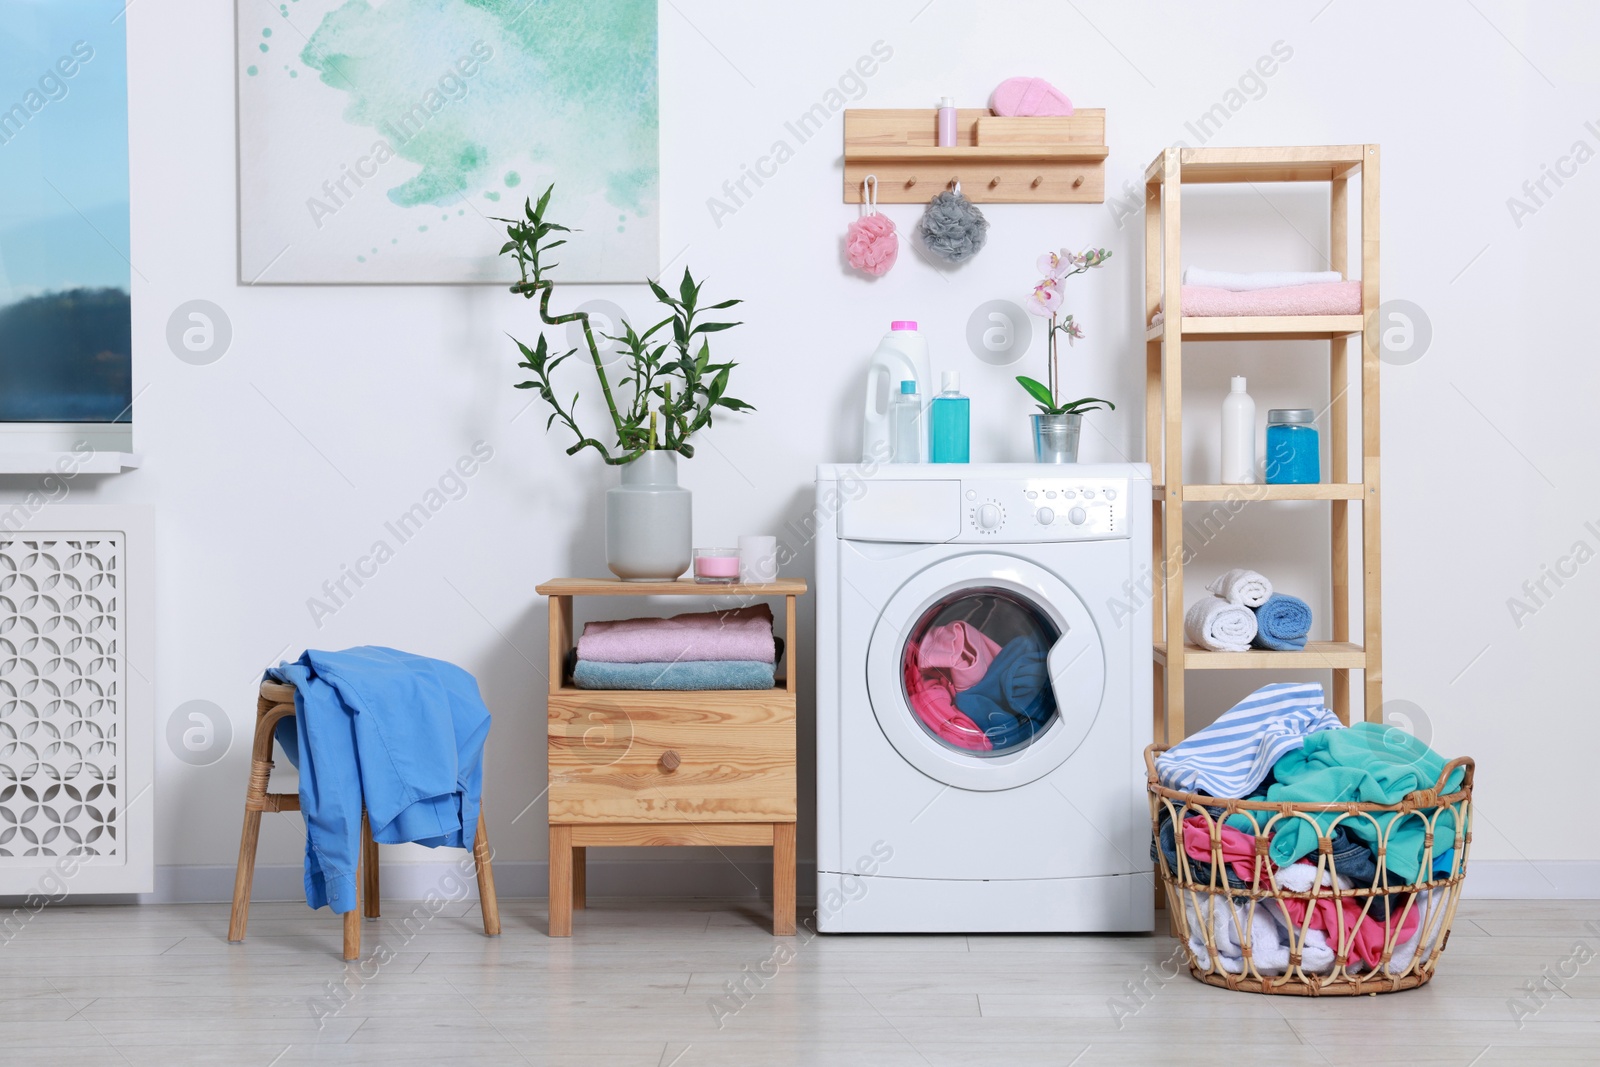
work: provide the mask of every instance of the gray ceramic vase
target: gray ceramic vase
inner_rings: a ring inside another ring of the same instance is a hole
[[[651,450],[621,468],[621,484],[606,492],[606,550],[608,566],[616,576],[626,581],[675,580],[687,570],[692,562],[692,493],[677,484],[677,453],[664,450]]]

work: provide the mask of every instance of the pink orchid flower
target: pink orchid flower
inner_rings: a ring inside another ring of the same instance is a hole
[[[1059,327],[1068,338],[1069,344],[1073,343],[1077,339],[1082,339],[1085,335],[1081,326],[1074,320],[1072,316],[1067,316],[1066,321]]]
[[[1044,317],[1053,317],[1062,306],[1063,298],[1062,285],[1056,277],[1045,277],[1034,289],[1027,303],[1027,308],[1031,313]]]
[[[1041,255],[1037,262],[1039,272],[1047,278],[1058,278],[1069,266],[1065,258],[1066,254],[1064,249],[1062,253],[1051,252]]]

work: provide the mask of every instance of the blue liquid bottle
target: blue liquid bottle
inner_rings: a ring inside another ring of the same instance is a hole
[[[930,404],[930,461],[934,463],[968,463],[970,454],[970,400],[959,392],[959,372],[945,371],[942,377],[942,391]]]

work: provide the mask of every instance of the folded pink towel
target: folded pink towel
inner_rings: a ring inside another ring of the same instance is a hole
[[[1361,282],[1357,280],[1299,285],[1249,291],[1237,291],[1201,286],[1181,285],[1180,296],[1183,315],[1200,317],[1243,316],[1357,315],[1361,313]],[[1152,324],[1161,320],[1159,311]]]
[[[695,661],[749,661],[772,663],[776,660],[772,611],[765,603],[732,611],[687,613],[667,618],[643,618],[589,622],[578,640],[578,657],[588,661],[624,663]]]
[[[929,630],[921,642],[918,657],[918,666],[923,670],[949,669],[955,691],[959,692],[970,688],[982,679],[996,656],[1001,650],[999,645],[985,634],[963,622],[958,621]]]

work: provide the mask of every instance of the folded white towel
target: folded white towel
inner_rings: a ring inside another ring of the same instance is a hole
[[[1246,651],[1257,632],[1257,622],[1254,612],[1247,607],[1210,596],[1199,600],[1188,609],[1185,616],[1185,633],[1190,643],[1214,651]]]
[[[1260,607],[1270,599],[1274,592],[1271,582],[1258,572],[1236,567],[1213,580],[1206,588],[1226,601],[1252,608]]]
[[[1238,292],[1312,284],[1344,281],[1343,275],[1336,271],[1299,272],[1295,271],[1268,271],[1241,273],[1209,270],[1190,266],[1182,274],[1182,284],[1217,288]]]

